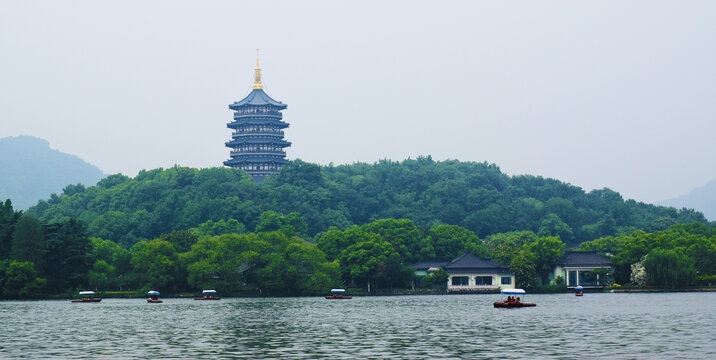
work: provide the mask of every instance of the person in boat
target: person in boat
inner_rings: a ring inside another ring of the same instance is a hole
[[[507,305],[508,304],[511,303],[512,299],[511,295],[510,297],[509,295],[506,300]]]
[[[518,296],[515,301],[515,303],[520,304],[521,304],[521,300]]]

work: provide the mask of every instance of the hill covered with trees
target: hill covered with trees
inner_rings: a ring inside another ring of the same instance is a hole
[[[142,171],[133,178],[117,174],[104,178],[94,186],[70,185],[60,194],[41,201],[26,212],[44,223],[62,223],[73,217],[86,224],[89,235],[114,241],[127,248],[142,240],[153,239],[170,232],[195,227],[207,221],[236,220],[248,231],[256,229],[261,214],[269,210],[284,214],[298,213],[306,224],[296,231],[299,236],[310,238],[333,227],[344,230],[353,225],[362,225],[384,218],[409,219],[419,226],[429,228],[439,224],[458,225],[484,238],[491,234],[528,230],[540,236],[557,236],[569,246],[602,237],[630,233],[637,228],[648,232],[664,230],[677,223],[708,222],[700,212],[657,206],[624,199],[616,192],[606,189],[585,192],[581,188],[552,179],[526,175],[507,176],[495,164],[454,161],[433,161],[429,156],[399,162],[383,161],[373,164],[361,163],[337,166],[321,166],[297,160],[289,162],[278,175],[257,184],[241,171],[224,168],[197,169],[180,167]]]
[[[27,136],[0,138],[0,194],[0,199],[12,199],[14,206],[20,209],[26,209],[41,199],[47,198],[53,193],[59,192],[68,184],[81,183],[87,185],[95,184],[99,180],[105,176],[100,169],[75,156],[51,149],[47,141],[39,138]]]

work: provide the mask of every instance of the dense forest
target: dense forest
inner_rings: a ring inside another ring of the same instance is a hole
[[[524,231],[493,234],[482,240],[474,232],[456,225],[438,224],[428,227],[419,226],[409,219],[380,219],[360,226],[354,225],[342,230],[334,226],[316,235],[311,242],[297,236],[308,229],[306,220],[298,213],[282,214],[269,210],[260,215],[254,232],[246,233],[246,227],[235,219],[205,222],[189,229],[172,231],[150,240],[140,240],[127,249],[110,240],[89,236],[80,222],[72,218],[58,223],[42,223],[30,215],[14,210],[9,200],[0,205],[0,298],[28,298],[55,295],[70,296],[80,289],[128,291],[141,294],[152,288],[167,294],[198,291],[204,288],[215,288],[226,294],[283,295],[308,295],[324,293],[330,288],[346,286],[354,290],[383,291],[411,288],[445,289],[448,274],[439,271],[421,279],[415,278],[411,264],[426,259],[450,260],[466,252],[507,265],[515,273],[518,286],[529,290],[546,291],[564,290],[563,279],[548,280],[555,263],[563,254],[567,246],[558,236],[541,236],[531,231]],[[580,244],[581,250],[598,251],[612,257],[615,272],[601,274],[606,281],[677,288],[716,281],[716,230],[700,223],[672,225],[668,230],[651,233],[637,230],[628,235],[601,238]]]
[[[673,289],[698,282],[703,283],[716,283],[716,228],[709,228],[701,223],[672,225],[668,230],[649,233],[639,230],[629,234],[602,238],[580,244],[579,250],[596,251],[606,254],[611,254],[612,265],[614,269],[614,281],[622,284],[633,283],[639,285],[655,285]]]
[[[248,230],[255,229],[263,212],[270,211],[285,214],[296,212],[306,221],[306,227],[298,230],[297,235],[309,239],[333,226],[341,230],[386,218],[409,219],[420,227],[429,228],[439,224],[458,225],[484,238],[492,234],[516,231],[531,231],[541,236],[557,236],[569,246],[602,237],[628,234],[637,228],[648,232],[664,230],[677,223],[707,222],[701,213],[687,209],[680,210],[623,199],[618,193],[608,189],[594,190],[587,193],[580,188],[552,179],[526,175],[507,176],[495,164],[454,161],[433,161],[429,156],[399,162],[383,161],[373,164],[358,163],[353,165],[321,166],[296,160],[286,165],[278,175],[257,184],[242,171],[225,168],[197,169],[179,167],[141,171],[134,179],[119,174],[104,178],[94,186],[68,185],[60,195],[54,194],[26,212],[44,223],[61,223],[73,218],[87,225],[88,235],[114,241],[127,248],[142,240],[153,239],[170,232],[195,227],[205,222],[235,219]]]
[[[531,290],[551,287],[548,276],[555,261],[569,248],[598,251],[614,257],[614,282],[674,286],[710,281],[714,274],[716,230],[710,229],[701,213],[622,200],[619,194],[606,188],[585,193],[582,189],[556,180],[530,176],[507,176],[492,164],[451,161],[436,162],[428,157],[412,160],[324,167],[296,160],[289,163],[279,174],[257,183],[241,171],[226,168],[196,169],[180,167],[142,171],[134,178],[114,174],[99,181],[96,186],[70,185],[25,212],[16,211],[9,200],[0,205],[0,297],[28,297],[46,294],[70,294],[78,289],[146,291],[151,288],[171,293],[217,288],[226,293],[315,294],[337,286],[375,291],[419,287],[445,287],[447,274],[438,271],[416,283],[411,264],[428,259],[450,260],[466,252],[507,265],[517,275],[517,285]]]

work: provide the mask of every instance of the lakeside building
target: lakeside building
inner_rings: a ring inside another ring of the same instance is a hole
[[[600,279],[599,272],[605,271],[610,272],[612,268],[610,259],[600,255],[595,252],[568,252],[556,261],[554,270],[550,277],[552,281],[560,276],[565,280],[566,288],[574,288],[578,286],[585,288],[602,288],[607,285],[605,279]]]
[[[494,262],[476,257],[468,252],[449,262],[441,262],[437,261],[427,262],[420,262],[413,265],[416,278],[420,279],[429,274],[442,268],[448,274],[447,289],[448,292],[489,292],[496,291],[500,289],[511,289],[515,288],[515,275],[504,265]]]
[[[262,181],[267,176],[278,173],[283,164],[287,163],[285,149],[292,144],[284,139],[284,129],[290,125],[283,121],[281,111],[287,108],[287,105],[270,97],[264,90],[261,78],[261,71],[257,52],[256,66],[252,91],[244,98],[229,105],[229,109],[234,110],[233,121],[227,124],[228,128],[232,129],[232,140],[224,144],[230,148],[230,159],[222,163],[226,166],[243,170],[251,176],[255,181]]]

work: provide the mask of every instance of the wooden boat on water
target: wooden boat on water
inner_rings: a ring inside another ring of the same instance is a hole
[[[326,296],[324,297],[327,299],[335,300],[348,299],[352,299],[351,295],[350,297],[345,295],[345,290],[343,289],[332,289],[331,291],[332,295]]]
[[[221,300],[221,298],[216,296],[216,290],[203,290],[202,292],[202,296],[200,297],[195,297],[194,300]]]
[[[147,300],[148,303],[162,303],[164,302],[157,297],[161,294],[157,291],[155,291],[153,290],[148,292],[149,297]]]
[[[95,292],[91,291],[82,291],[78,294],[82,297],[79,299],[75,299],[70,301],[73,303],[97,303],[103,300],[99,297],[95,296]]]
[[[534,303],[530,303],[522,302],[522,300],[519,296],[524,297],[526,293],[523,289],[505,289],[501,291],[501,301],[493,303],[494,308],[512,308],[533,307],[537,305]],[[508,297],[507,299],[503,299],[506,294]]]
[[[583,288],[582,286],[579,286],[575,287],[575,296],[583,296]]]

